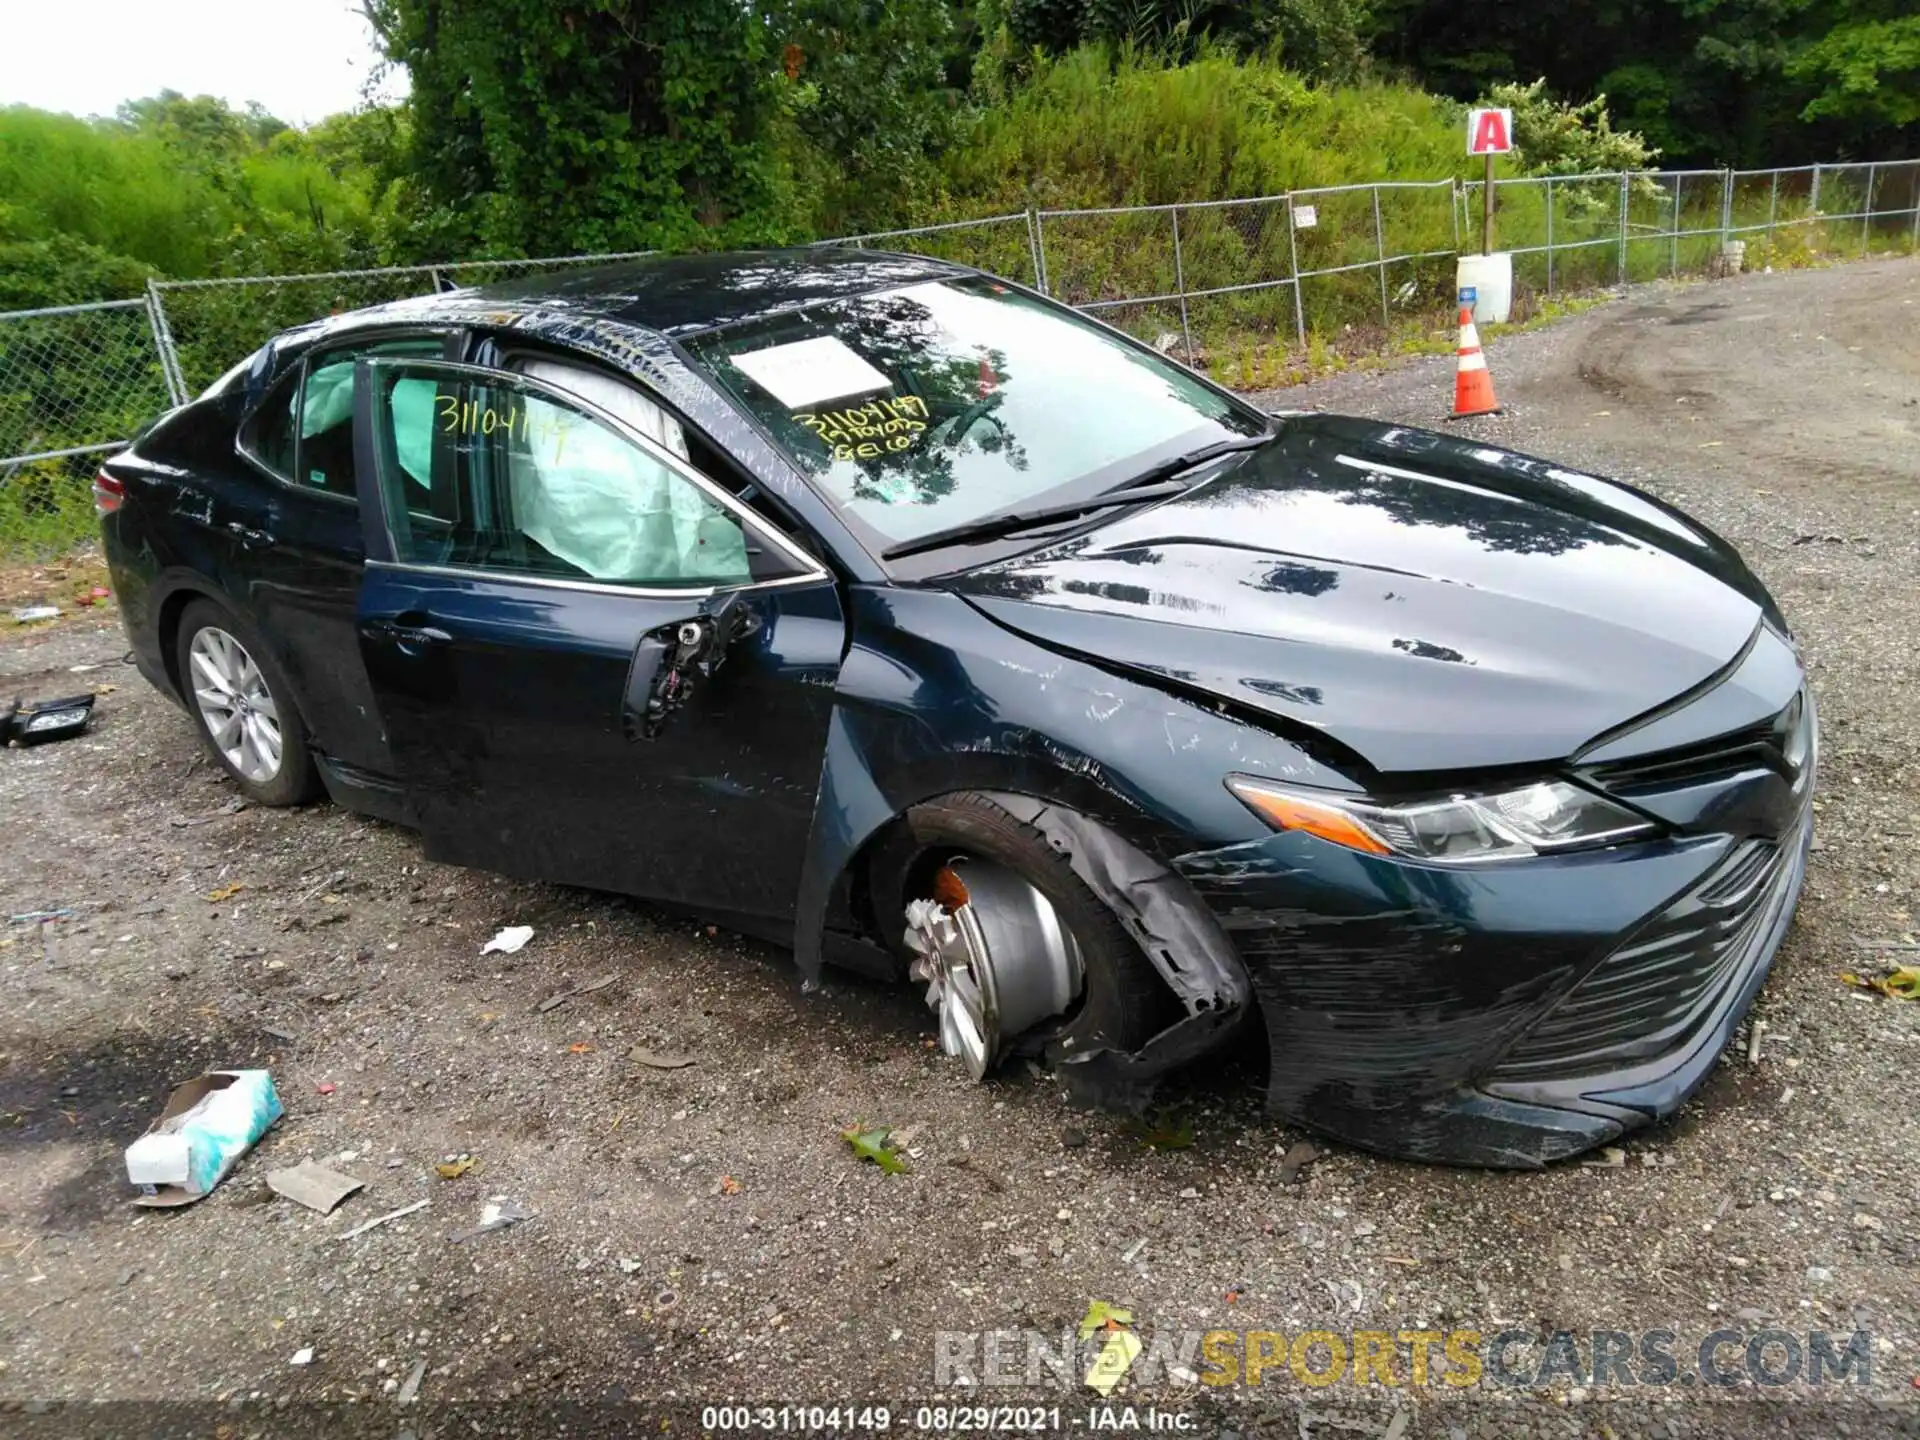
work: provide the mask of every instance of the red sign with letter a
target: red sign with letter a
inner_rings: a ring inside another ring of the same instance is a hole
[[[1506,153],[1512,149],[1512,110],[1504,108],[1476,108],[1469,111],[1467,132],[1468,154],[1475,156]]]

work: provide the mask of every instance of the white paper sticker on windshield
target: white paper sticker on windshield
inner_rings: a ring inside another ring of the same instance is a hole
[[[802,409],[828,401],[892,388],[889,380],[836,337],[826,336],[784,344],[732,356],[734,364],[789,409]]]

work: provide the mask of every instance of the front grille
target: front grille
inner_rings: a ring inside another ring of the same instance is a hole
[[[1713,1014],[1725,992],[1756,958],[1790,891],[1798,837],[1782,845],[1766,840],[1747,840],[1697,886],[1645,924],[1587,975],[1510,1049],[1488,1079],[1496,1081],[1535,1081],[1615,1071],[1683,1047]]]

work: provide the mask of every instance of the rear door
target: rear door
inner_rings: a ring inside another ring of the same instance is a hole
[[[479,366],[368,360],[356,374],[356,437],[370,555],[358,606],[359,641],[389,748],[432,857],[756,917],[790,918],[814,802],[845,628],[836,586],[820,566],[663,445],[573,392],[546,381]]]
[[[353,454],[353,378],[355,362],[363,355],[441,357],[460,342],[454,331],[365,335],[305,356],[241,424],[238,452],[275,483],[258,489],[259,513],[230,519],[224,527],[243,596],[296,688],[315,744],[337,774],[359,772],[361,783],[390,769],[358,651],[356,608],[365,552]]]

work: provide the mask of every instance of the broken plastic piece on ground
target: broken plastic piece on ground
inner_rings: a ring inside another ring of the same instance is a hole
[[[11,612],[13,620],[21,624],[25,624],[58,618],[61,612],[57,606],[47,605],[16,608]]]
[[[56,909],[42,910],[17,913],[10,916],[10,924],[37,924],[71,918],[75,912],[70,906]]]
[[[497,953],[509,955],[519,952],[534,936],[533,926],[509,926],[501,929],[483,946],[481,954]]]
[[[82,733],[89,723],[95,698],[91,693],[33,702],[16,701],[0,732],[0,744],[10,740],[25,746],[72,738]]]
[[[144,1191],[134,1203],[150,1207],[179,1207],[195,1202],[211,1192],[284,1111],[266,1070],[214,1071],[174,1088],[158,1120],[125,1151],[128,1179]]]
[[[314,1347],[306,1346],[297,1351],[290,1358],[289,1363],[294,1366],[303,1367],[311,1364],[315,1357]]]
[[[435,1165],[436,1172],[442,1179],[449,1180],[457,1179],[472,1169],[477,1162],[473,1154],[461,1153]]]
[[[427,1199],[422,1199],[408,1205],[365,1221],[338,1236],[339,1241],[350,1240],[371,1230],[428,1207],[431,1202]]]
[[[365,1186],[366,1182],[341,1173],[308,1159],[293,1167],[267,1171],[265,1183],[275,1193],[324,1215],[330,1214],[344,1199]]]
[[[491,1232],[534,1218],[536,1213],[505,1197],[496,1196],[483,1206],[479,1225],[469,1229],[455,1232],[448,1237],[453,1243],[464,1243]]]

